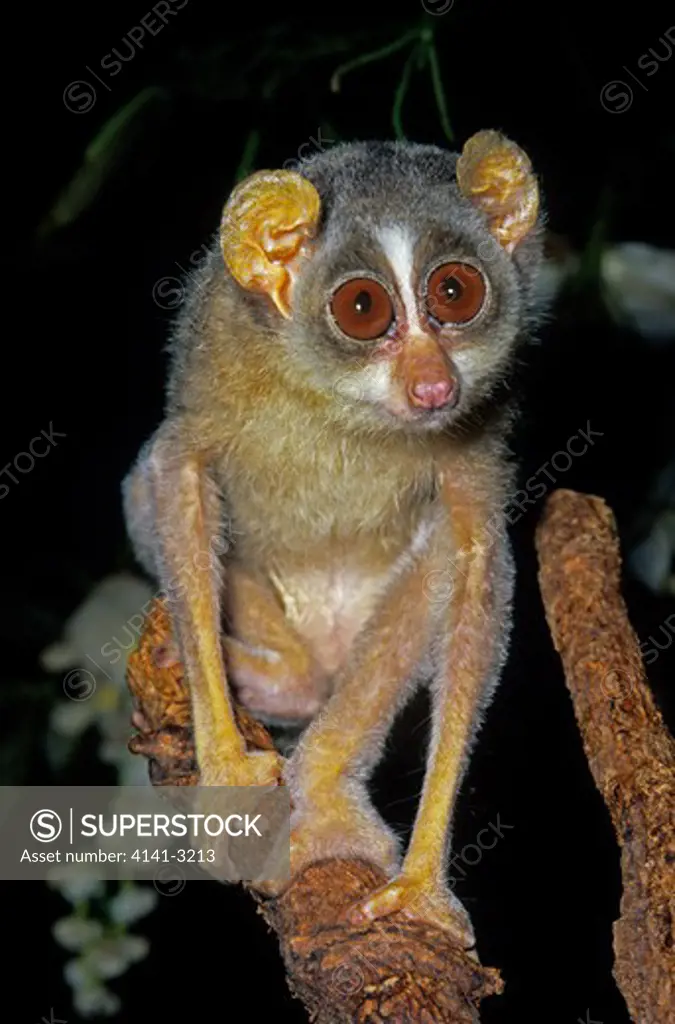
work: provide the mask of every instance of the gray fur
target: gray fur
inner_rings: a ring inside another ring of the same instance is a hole
[[[417,240],[415,259],[421,280],[443,258],[467,258],[481,268],[491,283],[491,299],[487,310],[465,331],[478,371],[471,389],[465,389],[459,406],[448,422],[463,432],[474,423],[499,417],[499,429],[504,427],[496,392],[510,372],[518,346],[527,340],[545,312],[535,304],[535,282],[542,257],[543,217],[510,256],[491,237],[485,217],[459,190],[454,173],[459,155],[434,146],[399,142],[356,142],[338,145],[299,163],[297,170],[315,185],[321,198],[321,218],[317,249],[294,291],[292,321],[281,323],[277,311],[262,297],[246,292],[229,276],[216,238],[209,257],[190,281],[187,299],[176,324],[170,347],[173,355],[168,391],[170,411],[176,411],[191,352],[215,294],[221,294],[236,335],[238,322],[269,338],[269,344],[285,347],[279,369],[287,368],[289,385],[300,378],[315,391],[330,397],[341,377],[367,362],[367,349],[362,345],[351,345],[338,335],[326,309],[338,277],[361,272],[387,277],[391,274],[375,232],[386,225],[406,226]],[[377,429],[378,420],[357,400],[351,410],[353,429]],[[379,425],[396,430],[397,423],[382,419]]]

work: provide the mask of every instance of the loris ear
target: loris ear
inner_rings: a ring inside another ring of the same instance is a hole
[[[458,184],[461,192],[487,215],[490,233],[509,254],[535,225],[539,208],[539,188],[528,157],[515,143],[495,131],[481,131],[471,137],[466,143],[458,160],[456,170]]]
[[[320,196],[309,181],[293,170],[257,171],[234,188],[224,209],[220,229],[221,246],[226,265],[237,282],[247,290],[268,294],[284,317],[290,318],[290,289],[302,258],[307,255],[308,241],[315,233],[320,215]]]

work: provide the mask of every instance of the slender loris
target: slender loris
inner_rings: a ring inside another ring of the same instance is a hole
[[[510,418],[505,386],[515,351],[536,317],[535,280],[541,257],[542,223],[537,182],[524,151],[499,133],[483,130],[468,140],[459,156],[433,146],[402,143],[349,143],[303,161],[296,170],[258,171],[236,187],[225,205],[219,237],[193,286],[173,336],[166,416],[123,484],[126,520],[139,560],[164,585],[191,695],[198,762],[203,785],[270,784],[281,766],[292,796],[291,872],[325,857],[360,857],[382,867],[390,881],[351,909],[351,920],[363,923],[402,908],[452,931],[469,949],[474,943],[469,917],[444,882],[452,810],[479,720],[496,687],[510,632],[513,568],[501,511],[512,482],[505,441]],[[413,832],[406,854],[369,799],[367,784],[396,714],[418,684],[430,681],[433,715],[426,772]],[[305,727],[289,756],[247,752],[233,718],[233,696],[266,722]]]

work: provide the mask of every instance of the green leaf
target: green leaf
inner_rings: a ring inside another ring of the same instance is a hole
[[[139,123],[140,116],[148,106],[166,95],[164,90],[154,86],[145,88],[107,121],[86,149],[82,164],[61,194],[54,205],[38,228],[38,238],[45,239],[55,231],[76,221],[92,204],[118,164],[121,157],[127,148]]]
[[[601,268],[602,258],[607,242],[614,201],[612,190],[606,185],[601,192],[597,207],[596,215],[586,244],[582,252],[579,267],[574,280],[574,284],[577,288],[595,290],[599,290],[601,285]]]
[[[235,174],[235,183],[239,182],[249,175],[253,169],[256,157],[260,144],[260,133],[258,129],[252,129],[247,136],[241,158]]]
[[[455,142],[455,137],[450,122],[437,53],[433,39],[429,41],[426,53],[428,59],[433,88],[442,129],[449,142]]]
[[[418,58],[420,46],[418,43],[413,49],[405,62],[400,80],[395,93],[392,111],[392,122],[396,139],[400,141],[406,141],[406,136],[403,128],[402,119],[402,110],[404,101],[409,87],[412,70]]]
[[[361,55],[340,66],[334,73],[331,79],[331,91],[339,92],[342,78],[352,71],[373,62],[384,59],[397,52],[408,44],[419,37],[419,30],[416,28],[405,33],[393,42],[375,50]]]

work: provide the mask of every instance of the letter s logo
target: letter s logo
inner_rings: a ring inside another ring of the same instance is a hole
[[[30,829],[31,833],[35,839],[41,842],[52,842],[59,836],[62,830],[62,823],[60,817],[55,811],[47,809],[42,809],[33,815],[30,822]]]

